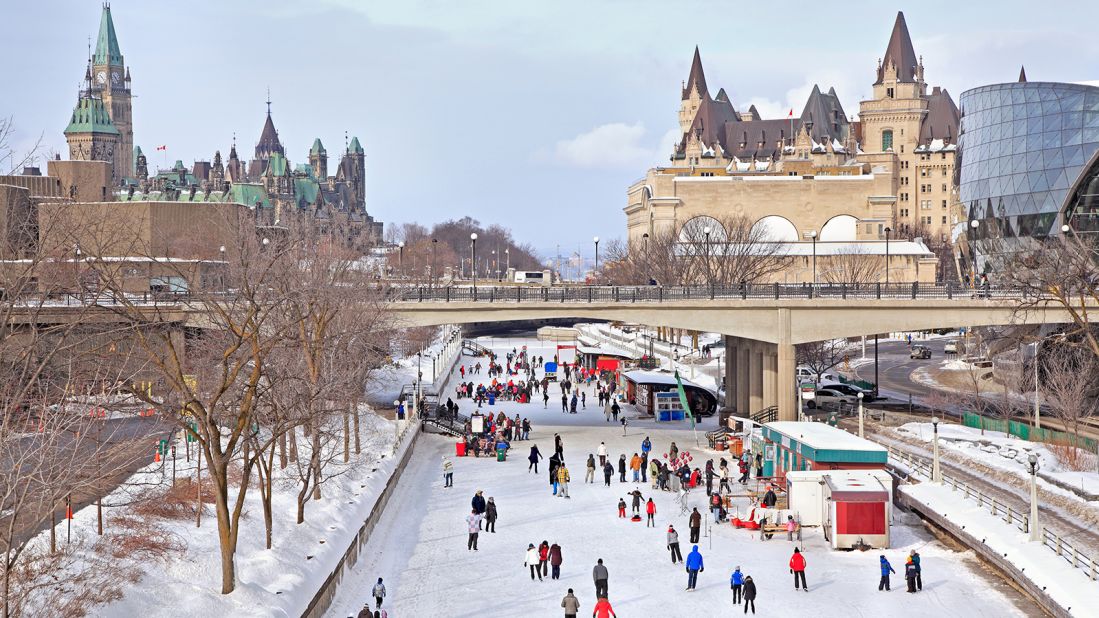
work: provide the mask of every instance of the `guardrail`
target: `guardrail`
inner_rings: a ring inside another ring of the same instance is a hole
[[[446,286],[393,287],[389,290],[390,300],[397,302],[616,302],[669,302],[686,300],[747,299],[768,300],[795,299],[1017,299],[1025,297],[1025,290],[1013,287],[995,286],[974,289],[953,284],[941,285],[913,283],[889,284],[745,284],[729,286],[698,285],[676,286],[556,286],[552,287]]]

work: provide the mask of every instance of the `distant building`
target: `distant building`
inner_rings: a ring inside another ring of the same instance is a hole
[[[778,280],[812,281],[807,256],[813,243],[828,243],[827,254],[885,254],[885,238],[908,241],[890,247],[889,275],[891,281],[936,280],[938,258],[931,247],[945,246],[959,215],[953,178],[959,115],[949,93],[935,86],[928,94],[922,61],[916,56],[903,14],[898,13],[886,50],[875,71],[874,97],[861,103],[858,122],[848,118],[834,89],[815,86],[798,116],[792,108],[786,118],[764,119],[754,106],[738,112],[724,88],[711,97],[697,47],[682,93],[679,115],[680,139],[674,144],[668,167],[654,167],[628,189],[627,228],[631,245],[670,231],[685,241],[692,227],[704,227],[719,236],[720,219],[736,216],[751,217],[772,241],[788,244],[788,269]]]

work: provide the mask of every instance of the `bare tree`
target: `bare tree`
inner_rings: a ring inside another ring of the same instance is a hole
[[[821,380],[821,376],[839,364],[854,350],[854,346],[849,341],[841,339],[830,339],[822,341],[798,344],[795,349],[798,364],[807,367],[815,376],[815,382],[819,384]]]
[[[1099,390],[1097,390],[1096,376],[1099,376],[1099,360],[1085,347],[1062,341],[1046,345],[1046,354],[1041,365],[1044,374],[1041,386],[1043,396],[1053,409],[1056,415],[1076,438],[1079,445],[1081,424],[1095,416],[1099,405]]]
[[[874,283],[882,280],[884,271],[882,259],[878,256],[860,250],[829,255],[821,272],[821,278],[828,283],[837,284],[849,284],[862,285]]]
[[[13,144],[15,133],[14,117],[0,117],[0,174],[5,175],[14,174],[20,171],[24,166],[31,165],[36,161],[42,147],[43,139],[43,134],[39,135],[35,142],[22,152],[18,152]]]

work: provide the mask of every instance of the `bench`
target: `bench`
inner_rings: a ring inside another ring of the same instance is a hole
[[[769,540],[776,534],[784,534],[787,532],[785,523],[770,523],[760,526],[760,540]],[[796,524],[794,532],[797,540],[801,540],[801,524]]]

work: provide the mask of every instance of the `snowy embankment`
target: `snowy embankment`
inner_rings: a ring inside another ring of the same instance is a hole
[[[927,483],[901,486],[899,490],[958,527],[963,535],[967,534],[975,541],[985,545],[1001,559],[1017,568],[1023,577],[1030,579],[1042,592],[1073,616],[1094,616],[1099,603],[1099,584],[1089,578],[1084,570],[1076,568],[1040,542],[1028,542],[1028,535],[991,513],[986,506],[979,505],[976,501],[963,499],[950,486]]]
[[[294,524],[299,486],[295,462],[280,471],[276,457],[273,499],[273,547],[266,550],[261,493],[254,473],[243,508],[236,557],[237,589],[230,595],[220,595],[221,579],[220,546],[208,475],[203,461],[203,503],[201,526],[196,528],[195,498],[172,496],[173,514],[143,512],[136,514],[162,538],[171,541],[172,550],[156,560],[137,554],[116,559],[120,572],[127,573],[119,597],[93,609],[94,616],[123,617],[158,614],[166,607],[195,616],[300,616],[341,558],[371,511],[404,453],[409,449],[419,428],[378,416],[365,404],[361,409],[361,454],[351,453],[349,464],[336,457],[325,474],[330,476],[321,487],[322,499],[307,502],[304,524]],[[171,455],[139,471],[103,500],[105,505],[121,505],[105,509],[105,537],[96,536],[96,508],[88,507],[74,513],[71,538],[86,552],[112,557],[111,534],[135,515],[134,503],[150,503],[173,494],[173,464]],[[181,438],[176,441],[175,477],[194,489],[197,450],[192,443],[188,462],[186,444]],[[397,371],[381,376],[381,388],[392,388],[414,378],[417,358],[397,360]],[[432,346],[433,352],[460,353],[461,345],[447,347],[443,339]],[[48,545],[48,530],[40,534],[33,542]],[[64,519],[57,528],[59,538],[67,538]],[[299,437],[299,450],[307,456],[308,442]],[[230,499],[236,494],[231,477]],[[333,448],[342,449],[342,439]]]

